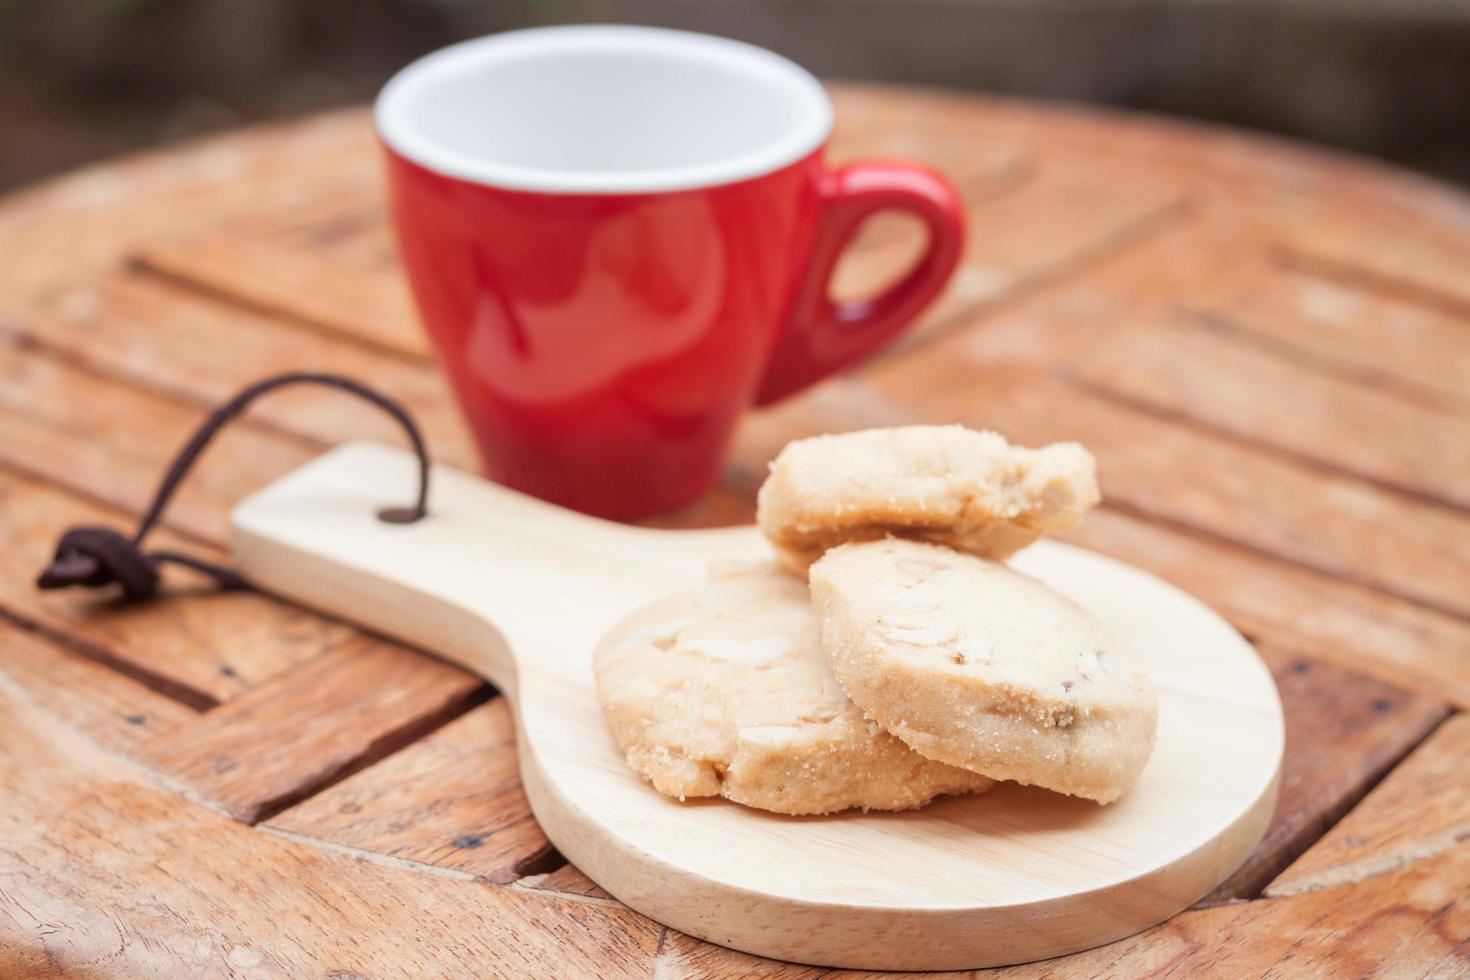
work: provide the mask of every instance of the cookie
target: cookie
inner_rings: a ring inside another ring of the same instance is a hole
[[[1111,644],[1100,625],[1076,605],[1035,580],[998,563],[929,543],[889,539],[834,547],[810,568],[811,591],[821,620],[823,643],[846,693],[872,719],[926,757],[999,779],[1013,780],[1107,803],[1113,801],[1136,779],[1152,751],[1157,719],[1156,695],[1148,682]]]
[[[853,808],[900,810],[922,805],[936,796],[988,789],[991,779],[926,759],[870,721],[846,698],[821,648],[818,624],[805,581],[768,562],[719,570],[702,588],[654,603],[614,626],[593,654],[597,690],[611,734],[630,766],[662,793],[677,798],[720,796],[746,805],[785,814],[822,814]]]
[[[879,539],[890,534],[939,542],[989,558],[1001,559],[1033,542],[1039,536],[1075,526],[1099,498],[1093,457],[1076,443],[1058,443],[1038,449],[1010,446],[1001,435],[952,425],[876,429],[793,441],[777,456],[759,493],[757,521],[786,564],[804,570],[829,547],[848,541]]]

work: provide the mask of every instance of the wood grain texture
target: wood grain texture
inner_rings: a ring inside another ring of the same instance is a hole
[[[1460,713],[1448,719],[1359,804],[1266,888],[1266,896],[1279,897],[1330,888],[1386,874],[1422,861],[1437,860],[1452,849],[1464,850],[1470,839],[1470,782],[1465,775],[1470,754],[1470,715]]]
[[[1338,209],[1328,214],[1313,214],[1309,220],[1282,221],[1281,246],[1292,263],[1346,280],[1370,284],[1385,292],[1396,293],[1439,305],[1470,316],[1470,289],[1464,281],[1464,269],[1470,262],[1470,247],[1461,228],[1437,228],[1431,225],[1386,226],[1374,216],[1350,213],[1347,209]],[[1453,221],[1452,213],[1443,217]]]
[[[426,361],[430,347],[417,321],[408,289],[400,273],[390,227],[384,214],[382,181],[373,179],[324,195],[290,214],[256,214],[212,227],[203,234],[151,245],[138,256],[149,268],[195,288],[220,294],[268,313],[274,312],[313,328]]]
[[[1464,415],[1470,411],[1470,350],[1465,343],[1465,333],[1470,327],[1470,312],[1457,316],[1429,303],[1375,291],[1361,283],[1338,280],[1277,262],[1263,262],[1235,288],[1217,297],[1190,297],[1185,312],[1236,334],[1367,385],[1387,385]]]
[[[59,725],[79,730],[107,750],[132,751],[154,738],[165,736],[195,719],[197,713],[177,701],[160,694],[130,678],[4,621],[0,621],[0,683],[11,696],[35,704],[54,717]]]
[[[106,754],[56,724],[53,717],[0,689],[0,791],[8,802],[0,811],[0,882],[0,971],[9,976],[366,976],[521,977],[539,974],[552,962],[563,975],[646,977],[662,929],[654,923],[614,906],[412,872],[392,864],[359,860],[252,829],[164,789],[122,757]]]
[[[1411,400],[1392,390],[1378,390],[1212,329],[1210,320],[1178,318],[1148,323],[1107,338],[1079,357],[1069,372],[1093,387],[1155,410],[1182,416],[1249,441],[1271,447],[1323,466],[1464,510],[1470,507],[1470,492],[1458,475],[1470,469],[1470,419]]]
[[[199,578],[187,572],[168,572],[166,581],[173,595],[168,602],[120,607],[107,592],[95,597],[76,592],[40,593],[34,588],[35,577],[51,558],[57,539],[69,526],[92,525],[132,528],[136,517],[92,505],[36,481],[0,471],[0,610],[16,621],[38,627],[63,638],[82,654],[143,680],[147,685],[201,709],[230,698],[249,687],[338,645],[354,632],[351,628],[257,594],[201,592]],[[229,556],[197,541],[160,531],[148,539],[152,545],[192,553],[209,560],[227,562]]]
[[[1204,531],[1251,548],[1276,555],[1343,580],[1353,581],[1457,615],[1470,615],[1470,515],[1459,513],[1330,472],[1301,466],[1255,446],[1159,418],[1148,412],[1087,391],[1038,381],[984,402],[974,402],[959,388],[950,396],[930,395],[927,410],[978,424],[986,421],[1028,445],[1066,439],[1080,441],[1096,455],[1105,499],[1133,511]],[[920,383],[917,373],[904,379],[911,391]]]
[[[1061,978],[1107,976],[1155,976],[1221,978],[1289,976],[1414,977],[1455,978],[1470,970],[1470,848],[1460,847],[1446,853],[1442,862],[1421,862],[1396,873],[1326,891],[1314,892],[1279,900],[1262,900],[1187,912],[1137,937],[1061,960],[1032,964],[995,973],[1000,978]]]
[[[254,824],[436,728],[488,694],[478,678],[393,644],[366,638],[345,643],[304,664],[252,689],[145,747],[143,762],[238,820]]]
[[[511,717],[505,700],[498,698],[471,710],[431,734],[270,819],[269,827],[441,868],[448,868],[502,884],[525,876],[524,863],[544,853],[550,845],[533,818],[520,783]]]
[[[301,326],[183,292],[145,274],[121,273],[56,291],[15,318],[10,331],[92,372],[200,405],[213,406],[259,378],[287,370],[331,371],[370,381],[377,388],[401,401],[415,416],[437,457],[468,463],[474,459],[467,436],[437,372],[428,365],[336,341]],[[352,438],[402,439],[401,430],[381,412],[336,390],[302,386],[271,395],[252,408],[248,417],[326,445]]]

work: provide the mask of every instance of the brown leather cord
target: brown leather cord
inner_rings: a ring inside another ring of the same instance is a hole
[[[185,554],[164,550],[143,553],[142,540],[156,524],[187,473],[219,431],[260,396],[284,386],[306,383],[321,385],[354,394],[380,407],[397,421],[407,433],[419,463],[419,493],[412,507],[384,508],[378,518],[393,523],[412,523],[427,515],[430,463],[425,442],[411,415],[395,400],[350,378],[324,373],[297,372],[274,376],[252,384],[212,412],[171,462],[148,508],[131,538],[113,528],[85,526],[67,530],[59,540],[52,562],[38,577],[37,586],[44,591],[78,585],[93,587],[120,584],[124,601],[140,601],[156,595],[160,581],[159,566],[166,563],[189,567],[211,578],[220,590],[237,590],[253,588],[237,571]]]

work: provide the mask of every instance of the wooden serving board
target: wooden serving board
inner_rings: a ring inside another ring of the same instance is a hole
[[[714,799],[680,803],[655,792],[626,767],[604,728],[590,670],[590,654],[605,629],[641,604],[699,581],[709,560],[770,555],[755,528],[667,532],[624,526],[576,514],[445,468],[435,469],[430,517],[411,526],[383,523],[376,511],[411,499],[417,470],[409,453],[371,444],[350,444],[326,454],[244,501],[232,515],[233,546],[244,572],[262,587],[430,650],[483,675],[502,690],[515,710],[522,782],[548,839],[579,868],[624,903],[685,933],[756,954],[830,966],[897,969],[952,969],[1016,963],[1087,948],[1139,931],[1190,905],[1242,863],[1263,835],[1275,804],[1284,740],[1282,711],[1271,676],[1249,645],[1224,621],[1188,595],[1132,567],[1074,547],[1041,541],[1012,562],[1090,609],[1152,678],[1160,695],[1159,744],[1140,780],[1120,802],[1107,806],[1007,783],[980,797],[943,799],[918,811],[790,818]]]

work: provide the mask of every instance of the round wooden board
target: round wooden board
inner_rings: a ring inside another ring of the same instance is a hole
[[[272,589],[422,645],[485,674],[516,704],[522,777],[537,817],[555,846],[593,879],[625,903],[683,932],[760,955],[832,966],[884,969],[956,969],[1025,962],[1110,942],[1167,918],[1197,900],[1242,863],[1262,837],[1274,807],[1284,744],[1283,717],[1272,678],[1252,649],[1229,625],[1189,595],[1128,565],[1073,547],[1041,541],[1012,562],[1088,608],[1154,681],[1160,697],[1158,747],[1137,784],[1111,807],[1007,783],[982,796],[941,800],[918,811],[790,819],[717,800],[678,802],[657,794],[625,767],[603,728],[589,667],[590,650],[603,630],[640,603],[688,584],[710,559],[769,555],[754,528],[677,532],[629,528],[575,515],[445,469],[436,472],[435,517],[421,525],[395,528],[372,519],[377,505],[411,489],[412,466],[405,454],[369,445],[335,451],[246,501],[234,514],[235,548],[248,576]]]

